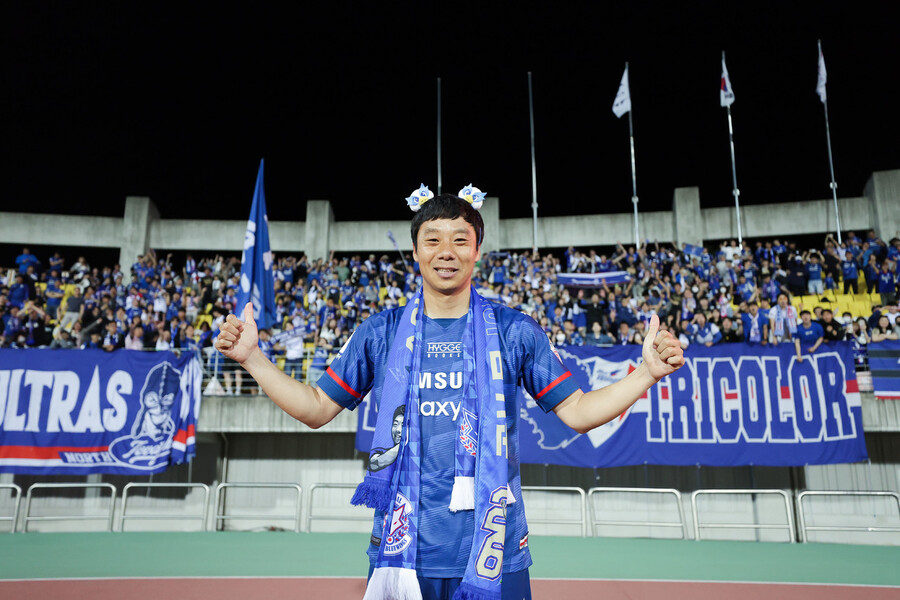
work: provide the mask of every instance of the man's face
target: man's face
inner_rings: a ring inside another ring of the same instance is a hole
[[[801,320],[804,326],[809,326],[811,322],[811,317],[810,313],[806,312],[801,315]]]
[[[399,414],[394,419],[392,423],[391,432],[392,438],[395,445],[400,443],[402,436],[402,428],[404,416],[405,415]]]
[[[424,284],[426,290],[448,295],[458,293],[470,285],[475,263],[481,258],[474,227],[462,218],[450,219],[437,219],[425,222],[418,231],[416,248],[413,252],[413,257],[419,264]]]

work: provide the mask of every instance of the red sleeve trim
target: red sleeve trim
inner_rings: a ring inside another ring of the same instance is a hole
[[[361,399],[363,395],[354,390],[348,385],[334,372],[330,366],[329,366],[326,371],[327,374],[331,376],[333,380],[347,392],[357,399]]]
[[[539,399],[542,397],[564,380],[571,376],[571,372],[567,371],[567,372],[560,376],[552,382],[536,395],[535,400]]]

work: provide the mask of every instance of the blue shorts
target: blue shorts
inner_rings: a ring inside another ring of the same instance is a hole
[[[521,571],[503,574],[501,586],[501,600],[531,600],[530,578],[528,568]],[[419,575],[418,578],[423,600],[451,600],[462,579],[458,578],[430,578]],[[368,577],[371,577],[373,568],[370,566]]]

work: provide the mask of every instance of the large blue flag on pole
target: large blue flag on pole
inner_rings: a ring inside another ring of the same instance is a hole
[[[254,319],[260,329],[269,328],[276,322],[276,315],[274,293],[274,278],[272,269],[273,257],[270,249],[268,224],[263,180],[264,160],[261,159],[243,247],[240,286],[237,293],[237,305],[233,309],[235,314],[242,315],[244,307],[248,301],[252,301],[254,310]]]

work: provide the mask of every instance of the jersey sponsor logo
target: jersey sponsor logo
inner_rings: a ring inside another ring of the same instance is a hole
[[[458,390],[462,388],[463,376],[462,371],[450,373],[440,372],[421,372],[419,378],[419,389],[435,389],[442,390],[448,388]]]
[[[409,519],[413,509],[410,501],[402,494],[398,492],[395,501],[394,507],[391,513],[385,515],[385,525],[390,518],[390,527],[387,535],[383,540],[385,544],[384,555],[396,555],[401,553],[411,542],[410,527],[410,523]]]
[[[435,401],[426,401],[420,403],[420,415],[428,417],[436,417],[443,416],[452,417],[452,421],[455,422],[459,415],[461,407],[461,402],[455,402],[449,401],[445,402]]]
[[[460,340],[456,342],[428,342],[426,345],[426,358],[458,358],[462,356],[462,344]]]

